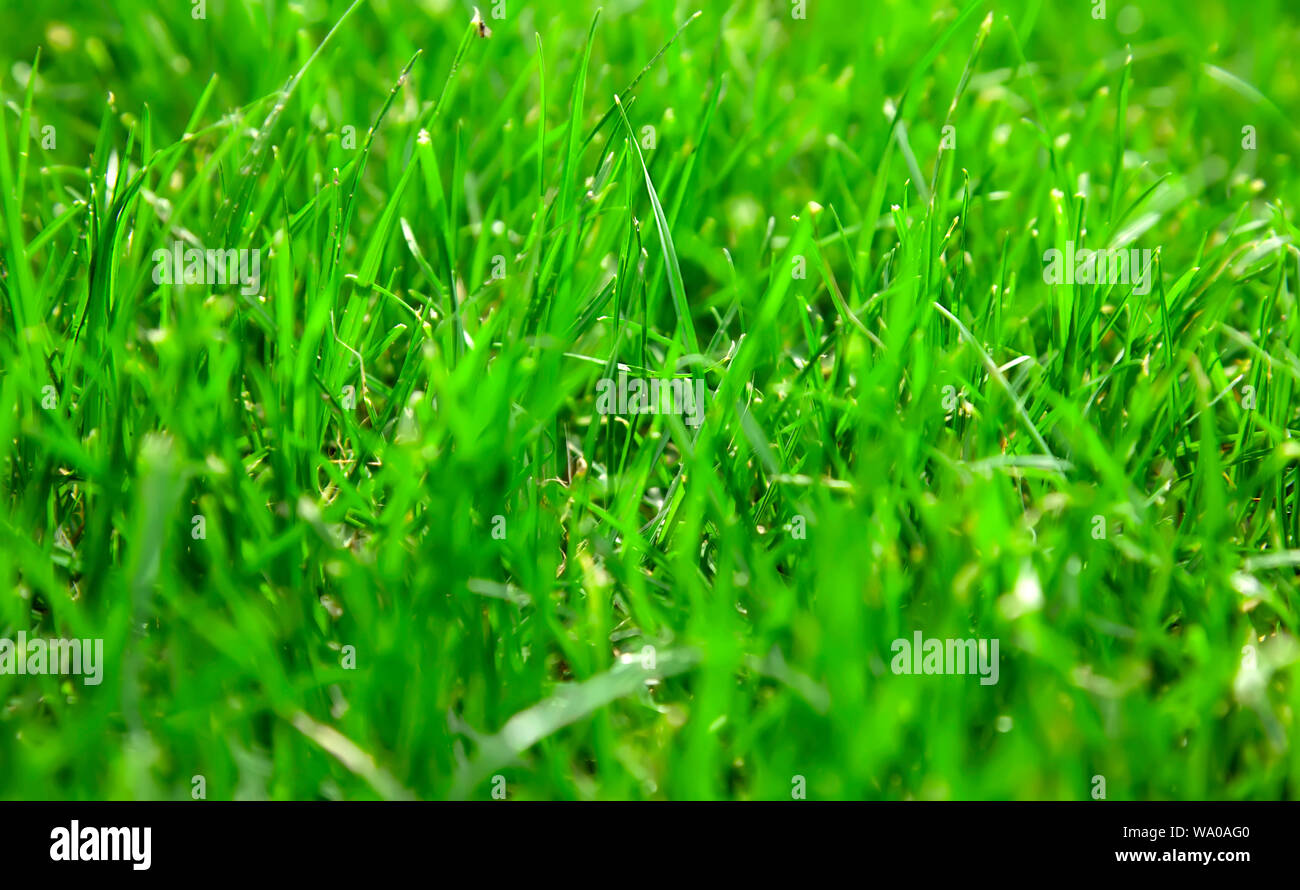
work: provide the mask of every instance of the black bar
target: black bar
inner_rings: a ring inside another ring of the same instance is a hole
[[[922,868],[927,875],[978,871],[1000,877],[1135,871],[1178,879],[1200,869],[1225,876],[1244,869],[1291,869],[1299,809],[1292,803],[968,802],[932,803],[761,802],[745,803],[542,803],[497,801],[464,803],[54,802],[0,804],[0,837],[4,838],[6,872],[72,876],[243,878],[268,875],[335,880],[346,874],[393,875],[456,863],[494,882],[513,873],[535,880],[570,870],[587,883],[599,866],[611,881],[633,869],[663,870],[665,843],[684,874],[695,873],[695,862],[733,874],[813,869],[827,877],[845,869],[865,877],[883,866]],[[60,831],[71,833],[74,821],[85,852],[121,853],[115,861],[52,859],[71,850]],[[145,836],[100,830],[148,827],[148,868],[142,868]]]

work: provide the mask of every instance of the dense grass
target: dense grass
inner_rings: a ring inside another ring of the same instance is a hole
[[[210,0],[200,21],[183,0],[22,3],[0,1],[0,369],[0,634],[104,638],[105,682],[0,674],[0,797],[186,799],[202,774],[208,798],[472,797],[549,798],[780,798],[805,778],[808,798],[1090,798],[1101,775],[1110,799],[1298,796],[1300,495],[1296,225],[1300,22],[1285,2],[1109,5],[1102,20],[1091,2],[934,4],[809,0],[804,20],[785,2],[685,3],[509,0],[484,39],[460,0],[270,3]],[[705,420],[597,414],[596,385],[619,364],[635,375],[693,375],[708,388]],[[1159,250],[1151,287],[1045,283],[1042,253],[1071,241]],[[1000,639],[1000,681],[891,673],[891,640],[924,635]],[[176,242],[261,252],[261,288],[154,283],[153,252]]]

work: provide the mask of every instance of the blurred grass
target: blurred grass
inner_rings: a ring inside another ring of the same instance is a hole
[[[1300,449],[1292,439],[1300,334],[1296,313],[1297,12],[1285,3],[1161,5],[1016,3],[808,2],[804,20],[785,1],[728,4],[512,2],[480,38],[468,3],[209,2],[200,21],[186,2],[0,3],[0,370],[0,633],[104,637],[105,683],[0,674],[0,796],[7,798],[185,798],[201,774],[210,798],[490,797],[499,774],[511,798],[789,798],[797,775],[811,798],[1088,798],[1102,775],[1110,798],[1296,798],[1300,785],[1296,744]],[[639,374],[693,373],[711,393],[699,431],[670,416],[606,418],[594,412],[595,382],[620,364]],[[1067,241],[1159,249],[1154,289],[1043,283],[1042,252]],[[1000,681],[890,674],[890,641],[912,634],[1001,639]],[[262,290],[153,283],[152,252],[177,240],[262,252]]]

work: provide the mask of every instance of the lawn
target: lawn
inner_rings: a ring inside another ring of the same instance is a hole
[[[1292,799],[1300,796],[1300,493],[1298,167],[1300,9],[1284,2],[721,0],[478,0],[222,0],[0,0],[0,639],[0,774],[0,799]],[[19,662],[34,640],[86,641],[100,676]]]

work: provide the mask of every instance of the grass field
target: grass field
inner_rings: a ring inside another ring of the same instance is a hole
[[[455,0],[0,2],[0,637],[102,640],[102,680],[0,666],[0,798],[194,799],[1267,799],[1300,797],[1300,451],[1297,227],[1300,10],[1286,3],[721,1],[535,0]],[[996,673],[900,673],[895,640],[996,640]],[[698,416],[601,404],[602,380],[667,380],[703,394]],[[1130,264],[1053,274],[1047,255],[1122,248]],[[242,278],[207,265],[205,250],[240,251]]]

